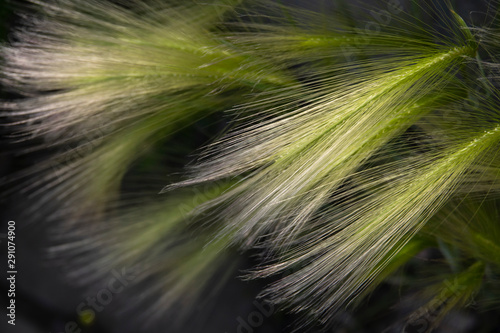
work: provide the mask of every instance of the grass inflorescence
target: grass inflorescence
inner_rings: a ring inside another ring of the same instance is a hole
[[[304,322],[330,323],[347,310],[358,306],[381,284],[388,283],[403,266],[411,264],[416,255],[437,248],[445,262],[435,269],[439,281],[423,286],[413,311],[404,318],[410,323],[433,311],[431,330],[454,308],[469,305],[474,297],[493,303],[484,288],[493,286],[500,269],[498,202],[500,162],[497,152],[500,145],[499,34],[495,1],[490,1],[481,26],[459,15],[448,1],[420,5],[415,1],[398,17],[388,11],[351,10],[335,1],[332,13],[285,5],[274,1],[214,1],[209,3],[146,1],[121,2],[66,0],[42,2],[30,1],[38,13],[28,17],[10,44],[2,46],[2,82],[22,97],[4,103],[4,115],[20,141],[33,142],[28,151],[51,150],[50,157],[16,176],[30,180],[20,188],[36,199],[33,211],[40,209],[61,230],[52,251],[76,258],[70,275],[87,283],[103,277],[103,268],[112,264],[142,266],[138,285],[156,279],[145,298],[152,304],[148,319],[179,306],[188,309],[214,284],[214,279],[234,257],[233,249],[259,253],[260,264],[247,272],[246,278],[277,277],[261,294],[274,303],[303,314]],[[221,127],[183,170],[170,168],[172,176],[156,189],[163,193],[158,203],[125,196],[130,173],[147,163],[147,156],[179,141],[176,133],[214,116]],[[451,279],[459,284],[452,291],[446,281]]]

